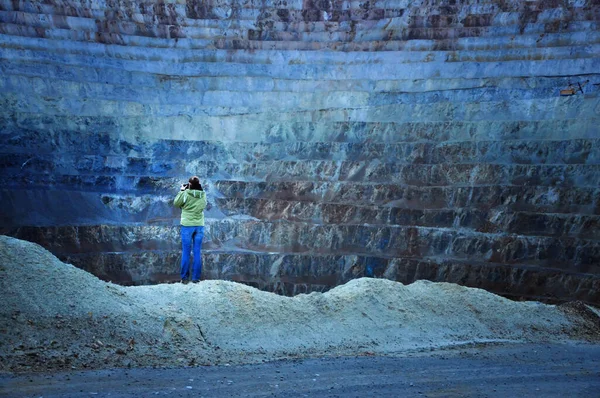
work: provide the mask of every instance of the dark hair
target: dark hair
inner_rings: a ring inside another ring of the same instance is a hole
[[[198,190],[202,191],[203,190],[198,177],[197,176],[193,176],[189,178],[189,189],[194,190]]]

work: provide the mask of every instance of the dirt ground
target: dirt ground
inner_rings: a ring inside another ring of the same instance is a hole
[[[529,302],[515,302],[484,291],[451,284],[422,281],[407,285],[387,280],[366,278],[354,280],[329,292],[284,297],[228,281],[205,281],[198,284],[169,284],[152,286],[124,287],[104,282],[77,268],[63,263],[40,246],[0,235],[0,367],[3,373],[71,371],[125,368],[173,368],[252,364],[285,359],[350,356],[405,356],[478,344],[517,343],[541,343],[556,344],[599,341],[599,318],[592,308],[580,303],[558,306]]]
[[[350,357],[275,361],[262,364],[200,367],[172,369],[116,369],[6,375],[0,375],[0,396],[15,397],[145,397],[160,396],[183,397],[361,397],[371,396],[384,397],[583,397],[596,397],[600,388],[600,345],[580,344],[521,344],[480,345],[442,350],[403,357]]]

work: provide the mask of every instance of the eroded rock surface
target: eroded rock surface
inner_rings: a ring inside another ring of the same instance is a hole
[[[455,282],[510,296],[562,301],[574,299],[600,304],[600,3],[595,0],[545,1],[277,1],[191,0],[143,1],[1,1],[0,6],[0,189],[2,233],[38,242],[62,258],[107,280],[128,284],[148,284],[177,279],[179,253],[178,212],[169,205],[180,184],[193,174],[200,175],[209,197],[204,257],[206,277],[231,279],[285,294],[324,290],[361,276],[378,276],[408,283],[418,279]]]

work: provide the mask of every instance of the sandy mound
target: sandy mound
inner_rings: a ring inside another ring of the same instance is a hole
[[[0,310],[0,345],[1,369],[5,371],[136,366],[187,366],[232,363],[245,363],[282,358],[331,355],[385,355],[427,350],[471,343],[541,341],[598,338],[597,315],[580,305],[560,307],[532,302],[514,302],[481,290],[451,284],[422,281],[406,286],[392,281],[377,279],[357,279],[323,294],[315,293],[288,298],[261,291],[244,285],[223,281],[207,281],[194,285],[168,285],[125,287],[103,282],[83,271],[64,263],[36,244],[0,236],[0,293],[3,304]]]

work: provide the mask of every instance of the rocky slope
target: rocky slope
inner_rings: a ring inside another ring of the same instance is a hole
[[[84,271],[64,263],[36,244],[0,236],[0,345],[0,371],[43,371],[65,369],[134,367],[176,367],[234,363],[250,363],[283,358],[352,355],[402,355],[476,344],[496,344],[530,342],[597,342],[600,335],[600,319],[594,310],[580,303],[557,306],[531,302],[515,302],[481,290],[446,283],[416,282],[408,286],[384,279],[360,278],[327,292],[285,297],[228,281],[207,281],[191,285],[173,284],[127,287],[104,282]]]

